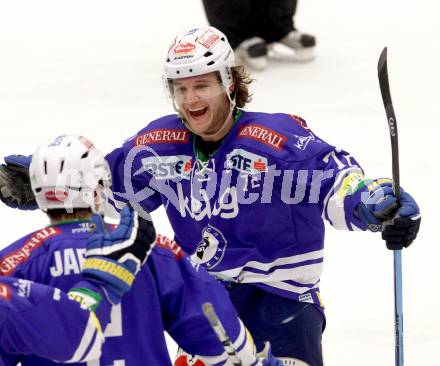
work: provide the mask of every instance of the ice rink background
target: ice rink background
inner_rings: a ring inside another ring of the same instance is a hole
[[[368,177],[391,176],[391,163],[388,131],[376,74],[377,59],[383,46],[389,46],[388,56],[391,90],[399,127],[402,186],[416,196],[424,215],[419,240],[403,253],[405,357],[407,365],[439,365],[438,348],[440,344],[439,245],[439,208],[440,150],[438,140],[440,47],[438,17],[440,6],[434,1],[409,2],[396,0],[359,2],[346,0],[326,1],[300,1],[296,22],[300,29],[314,33],[318,37],[317,58],[313,63],[295,64],[271,63],[267,71],[255,74],[254,99],[247,109],[271,112],[287,112],[303,116],[317,135],[329,142],[351,152],[363,166]],[[42,138],[65,133],[84,134],[105,152],[117,146],[151,120],[173,111],[165,98],[160,78],[163,58],[176,31],[207,24],[200,0],[129,1],[0,0],[0,156],[13,153],[30,154]],[[369,233],[339,232],[329,227],[326,239],[326,258],[321,287],[327,313],[327,328],[324,334],[324,352],[326,364],[332,366],[390,365],[394,364],[392,257],[379,236]],[[13,211],[0,205],[2,246],[47,223],[42,213]],[[158,231],[172,236],[166,217],[161,210],[154,215]]]

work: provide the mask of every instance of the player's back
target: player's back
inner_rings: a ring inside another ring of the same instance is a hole
[[[144,266],[137,276],[130,292],[125,295],[120,305],[113,307],[111,321],[105,331],[106,340],[103,346],[101,359],[87,364],[91,366],[99,366],[170,365],[166,343],[164,338],[160,304],[156,284],[148,266]],[[0,275],[10,275],[28,279],[57,287],[64,291],[68,291],[73,285],[81,279],[80,273],[84,257],[86,242],[89,236],[90,221],[75,221],[48,227],[28,235],[4,249],[0,253]],[[51,361],[31,356],[22,356],[19,360],[23,366],[60,365]]]

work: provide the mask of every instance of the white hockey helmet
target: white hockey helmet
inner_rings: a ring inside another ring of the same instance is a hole
[[[102,153],[87,139],[81,136],[67,135],[62,135],[40,145],[33,155],[29,170],[32,189],[40,209],[64,209],[70,213],[75,208],[90,208],[95,212],[101,212],[105,203],[102,195],[111,186],[111,176],[109,166]]]
[[[234,82],[231,72],[231,67],[235,66],[235,58],[234,53],[225,35],[220,31],[213,27],[202,27],[183,32],[177,35],[169,48],[164,65],[165,73],[163,77],[168,97],[173,99],[172,80],[205,74],[213,72],[218,72],[225,91],[229,91]],[[228,98],[230,93],[227,92]]]

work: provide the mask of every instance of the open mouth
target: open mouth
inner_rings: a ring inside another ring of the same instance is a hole
[[[206,107],[202,107],[204,108],[192,109],[194,110],[189,110],[189,113],[192,118],[198,118],[202,116],[207,113],[208,108]]]

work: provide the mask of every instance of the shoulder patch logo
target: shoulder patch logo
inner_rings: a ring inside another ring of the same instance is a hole
[[[267,127],[255,124],[250,124],[241,127],[238,134],[238,137],[243,138],[249,138],[261,142],[270,147],[278,151],[280,151],[287,140],[287,137]]]
[[[62,231],[55,227],[47,227],[36,232],[31,235],[18,250],[8,254],[1,259],[0,264],[0,275],[6,276],[12,273],[18,265],[26,261],[30,256],[34,250],[41,246],[49,239],[62,233]]]
[[[315,140],[314,136],[311,132],[309,136],[303,136],[295,135],[295,136],[297,139],[296,143],[294,145],[297,149],[302,151],[306,149],[307,146],[310,141]]]
[[[134,142],[135,146],[155,144],[162,143],[188,143],[190,134],[188,130],[184,129],[155,129],[147,132],[141,135],[136,137]]]
[[[177,242],[167,237],[160,234],[157,234],[156,240],[155,242],[155,246],[167,249],[171,251],[174,255],[177,261],[183,258],[185,254],[184,253],[184,252],[177,243]]]

